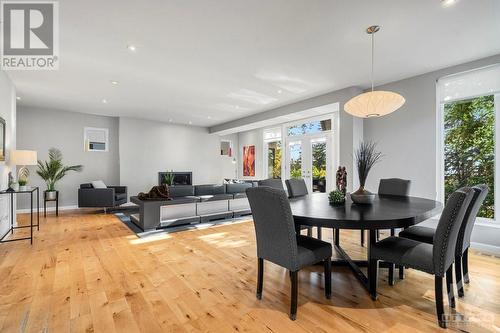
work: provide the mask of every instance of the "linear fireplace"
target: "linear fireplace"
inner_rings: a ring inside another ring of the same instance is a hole
[[[192,172],[173,172],[174,175],[173,180],[173,185],[192,185]],[[165,175],[169,172],[159,172],[158,175],[158,184],[161,185],[166,183],[165,180]]]

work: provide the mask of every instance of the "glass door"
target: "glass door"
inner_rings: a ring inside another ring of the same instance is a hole
[[[287,177],[290,178],[304,179],[306,183],[309,193],[318,192],[327,192],[327,181],[329,177],[329,155],[328,151],[330,141],[327,135],[320,135],[322,136],[306,137],[298,139],[294,139],[288,143],[287,148]]]

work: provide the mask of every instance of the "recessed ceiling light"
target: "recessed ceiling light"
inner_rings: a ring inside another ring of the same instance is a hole
[[[113,85],[118,85],[119,83],[119,81],[113,80],[112,80],[109,82]]]
[[[239,109],[239,106],[237,105],[234,107],[237,109]]]
[[[441,0],[441,3],[443,7],[448,7],[454,5],[456,2],[456,0]]]
[[[128,45],[127,48],[128,50],[134,52],[132,51],[136,51],[136,49],[137,49],[135,45]]]
[[[187,122],[189,123],[190,126],[192,123],[192,121]]]
[[[21,98],[22,97],[18,96],[17,95],[16,100],[21,100]]]
[[[105,104],[109,103],[108,102],[106,99],[102,99],[102,103]]]
[[[211,119],[211,116],[207,116],[207,119]]]
[[[174,120],[170,119],[167,121],[171,122]]]
[[[277,91],[279,95],[280,94],[282,93],[282,92],[281,88],[280,90]]]

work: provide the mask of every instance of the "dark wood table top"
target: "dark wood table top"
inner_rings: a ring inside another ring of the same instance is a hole
[[[372,205],[361,205],[353,203],[348,197],[344,206],[336,206],[330,205],[327,193],[314,193],[303,197],[290,199],[291,209],[296,222],[305,225],[344,229],[386,229],[407,227],[416,224],[432,217],[440,213],[443,207],[441,203],[433,200],[416,197],[376,196]]]

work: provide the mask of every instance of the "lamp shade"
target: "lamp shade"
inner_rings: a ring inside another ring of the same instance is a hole
[[[12,150],[10,153],[10,158],[11,164],[16,165],[26,166],[29,165],[37,165],[37,153],[36,151],[24,150]]]
[[[405,98],[397,93],[386,91],[370,91],[356,96],[349,100],[344,106],[344,110],[348,113],[356,117],[364,118],[384,116],[397,110],[405,103]]]

